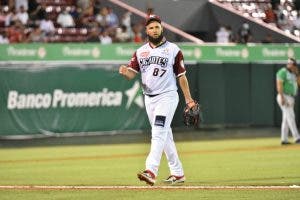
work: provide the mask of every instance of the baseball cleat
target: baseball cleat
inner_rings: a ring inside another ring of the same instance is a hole
[[[155,182],[155,176],[151,171],[147,170],[146,170],[144,171],[143,171],[137,174],[137,178],[138,177],[140,181],[145,181],[146,183],[147,184],[151,186],[153,186]]]
[[[282,140],[281,145],[290,145],[291,143],[287,141],[283,141]]]
[[[184,175],[183,176],[179,176],[171,175],[166,179],[164,181],[165,183],[170,184],[184,183],[186,179]]]
[[[300,144],[300,138],[296,140],[295,143],[296,144]]]

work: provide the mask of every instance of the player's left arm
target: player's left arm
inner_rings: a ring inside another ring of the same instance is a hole
[[[182,52],[181,53],[180,49],[175,57],[175,62],[173,66],[173,68],[174,72],[177,77],[179,84],[180,87],[183,93],[185,100],[185,101],[189,108],[191,108],[195,106],[196,104],[194,100],[192,99],[190,91],[189,84],[187,78],[185,74],[186,72],[184,64],[184,58]]]
[[[178,80],[179,84],[184,96],[186,104],[191,108],[191,107],[195,106],[195,103],[191,96],[190,90],[189,88],[189,84],[187,78],[185,74],[184,74],[180,76],[179,75]]]

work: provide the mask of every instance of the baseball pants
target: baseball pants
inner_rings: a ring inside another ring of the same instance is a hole
[[[300,138],[298,130],[296,124],[295,120],[294,105],[295,101],[294,97],[288,95],[284,95],[284,96],[286,103],[285,105],[282,105],[281,99],[279,95],[277,95],[277,101],[282,111],[282,115],[281,134],[281,141],[283,141],[287,142],[288,140],[288,136],[289,130],[290,130],[292,134],[295,141]]]
[[[177,91],[171,91],[166,93],[158,95],[153,97],[145,96],[145,103],[146,109],[151,126],[152,129],[151,134],[151,146],[149,154],[146,160],[146,169],[152,171],[157,177],[160,163],[163,152],[165,153],[168,163],[170,170],[171,175],[179,176],[183,176],[184,174],[181,162],[180,162],[175,144],[173,139],[173,135],[171,127],[171,123],[176,109],[179,101],[179,99]]]

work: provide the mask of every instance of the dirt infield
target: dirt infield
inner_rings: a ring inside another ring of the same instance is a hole
[[[7,185],[5,186],[0,186],[0,190],[150,190],[148,189],[155,190],[300,190],[300,186],[296,185],[288,186],[41,186],[43,185],[29,186],[23,185],[17,186]]]

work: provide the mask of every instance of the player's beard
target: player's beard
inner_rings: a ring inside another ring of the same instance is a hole
[[[164,36],[162,32],[159,37],[155,38],[150,36],[151,35],[147,35],[148,37],[149,42],[155,45],[156,45],[160,44],[163,39]]]

